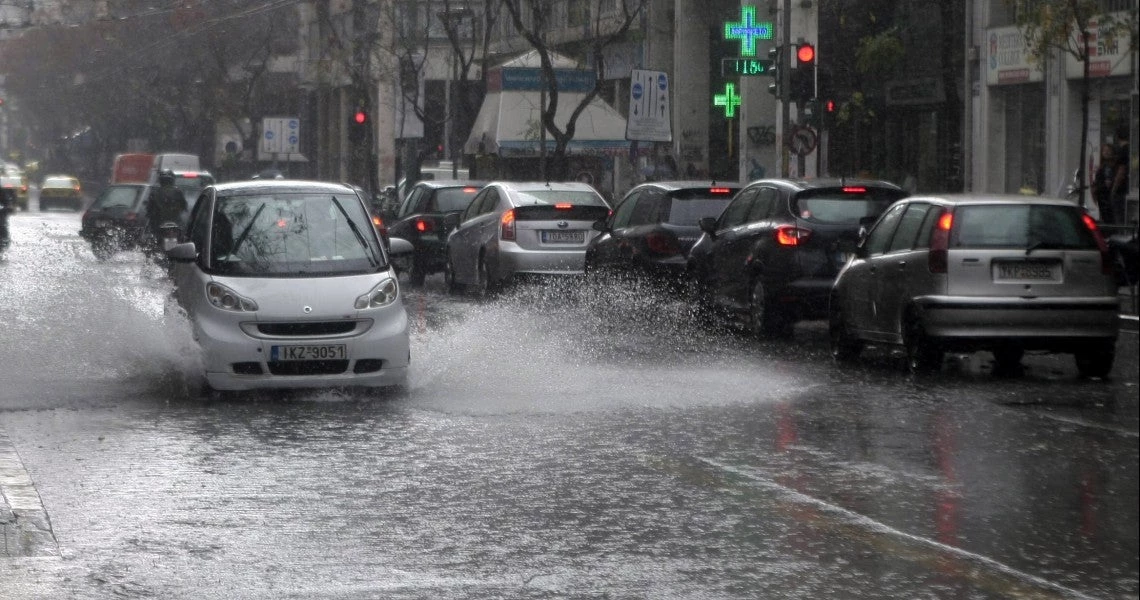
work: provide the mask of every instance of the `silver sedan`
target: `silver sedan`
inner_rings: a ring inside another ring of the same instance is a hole
[[[452,231],[447,240],[447,261],[445,274],[448,290],[454,293],[466,287],[482,294],[499,286],[518,274],[553,275],[583,274],[586,246],[600,232],[592,227],[595,222],[608,216],[610,208],[602,196],[588,184],[576,182],[498,182],[487,184],[463,213],[451,216],[447,225]]]

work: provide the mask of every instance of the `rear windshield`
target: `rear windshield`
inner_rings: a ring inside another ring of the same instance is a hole
[[[49,188],[73,188],[77,183],[70,178],[62,177],[49,177],[44,180],[42,187]]]
[[[816,223],[857,225],[864,217],[877,217],[896,201],[906,196],[906,192],[888,188],[854,187],[808,190],[799,194],[793,201],[792,209],[797,218]]]
[[[520,204],[549,204],[568,203],[576,205],[595,206],[608,206],[599,194],[587,191],[572,190],[527,190],[519,193]]]
[[[381,253],[369,218],[355,194],[277,192],[272,194],[218,196],[215,206],[211,245],[211,262],[216,271],[237,275],[280,276],[303,275],[335,275],[374,272],[382,265]]]
[[[105,190],[96,201],[92,208],[106,209],[117,208],[131,209],[135,207],[137,202],[145,188],[137,186],[131,186],[127,187],[110,187]]]
[[[1074,206],[1040,205],[976,205],[959,207],[955,210],[953,218],[953,234],[949,246],[960,248],[1029,248],[1054,249],[1097,249],[1097,244],[1094,235],[1083,223],[1080,210]]]
[[[664,221],[669,224],[681,226],[696,226],[701,218],[708,217],[719,217],[723,210],[732,200],[739,188],[728,188],[728,192],[714,194],[705,189],[699,191],[693,190],[678,191],[670,195],[670,201],[668,207],[668,213]]]
[[[460,188],[443,188],[436,191],[436,202],[439,212],[462,211],[466,209],[475,195],[480,189],[476,187],[471,186]]]

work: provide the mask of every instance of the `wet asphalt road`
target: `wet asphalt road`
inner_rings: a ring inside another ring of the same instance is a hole
[[[636,288],[554,285],[516,289],[489,302],[446,298],[437,279],[407,296],[413,329],[413,370],[406,394],[315,392],[211,402],[199,394],[194,349],[184,322],[162,310],[167,283],[135,253],[98,264],[77,235],[78,214],[54,211],[14,216],[14,245],[0,265],[0,475],[1,507],[0,598],[1056,598],[1135,598],[1138,593],[1138,437],[1136,335],[1122,334],[1114,376],[1107,382],[1078,380],[1070,357],[1031,356],[1023,378],[994,378],[986,355],[952,358],[939,375],[916,379],[903,373],[899,355],[873,348],[856,368],[839,368],[829,361],[823,324],[801,324],[795,342],[762,342],[696,324],[684,305]]]

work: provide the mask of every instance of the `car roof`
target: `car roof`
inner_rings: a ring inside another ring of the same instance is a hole
[[[414,185],[433,188],[468,187],[483,187],[489,182],[485,181],[479,181],[458,179],[431,179],[427,180],[420,180]]]
[[[635,186],[630,189],[648,187],[658,187],[670,191],[690,189],[707,189],[713,187],[728,187],[743,188],[746,184],[745,182],[735,181],[697,180],[663,180],[659,181],[644,182]]]
[[[865,186],[883,188],[902,191],[901,187],[889,181],[883,180],[860,178],[830,177],[822,177],[820,178],[801,179],[791,178],[769,178],[752,181],[747,185],[752,186],[760,184],[774,184],[784,187],[789,187],[800,191],[804,190],[833,188],[849,186]]]
[[[341,183],[304,180],[246,180],[217,184],[213,186],[218,193],[253,193],[261,191],[270,191],[333,192],[339,193],[350,192],[355,193],[352,187]]]
[[[906,198],[907,201],[930,201],[960,205],[1009,204],[1032,204],[1043,205],[1078,206],[1072,201],[1066,199],[1029,195],[1002,193],[955,193],[953,194],[929,194],[917,195]]]
[[[528,181],[492,181],[486,185],[498,185],[510,190],[519,191],[553,190],[568,191],[587,191],[598,194],[597,189],[587,183],[574,181],[560,182]]]

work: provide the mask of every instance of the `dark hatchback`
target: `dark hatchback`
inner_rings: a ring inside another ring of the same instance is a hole
[[[607,271],[646,276],[668,283],[680,283],[684,279],[689,251],[702,234],[698,224],[701,218],[719,216],[744,185],[737,182],[723,183],[706,181],[659,181],[640,184],[629,190],[618,202],[608,218],[597,222],[594,228],[602,233],[592,240],[586,250],[585,266],[587,274]]]
[[[826,318],[830,288],[848,257],[839,247],[840,240],[857,241],[862,228],[870,224],[892,204],[908,195],[903,189],[887,181],[830,179],[805,180],[765,179],[748,183],[718,218],[706,217],[699,222],[704,233],[690,251],[687,268],[699,302],[710,311],[744,323],[754,333],[764,336],[790,336],[797,321]]]
[[[486,182],[461,180],[421,180],[409,189],[396,213],[387,223],[388,236],[404,238],[413,244],[414,251],[410,255],[402,257],[398,261],[401,268],[409,274],[409,284],[422,285],[427,275],[444,271],[446,264],[446,242],[450,230],[444,225],[444,217],[450,213],[458,214],[467,208],[471,201]]]
[[[146,200],[152,186],[140,183],[109,184],[82,215],[79,235],[90,243],[94,255],[101,260],[111,257],[115,252],[141,248],[146,240]]]

